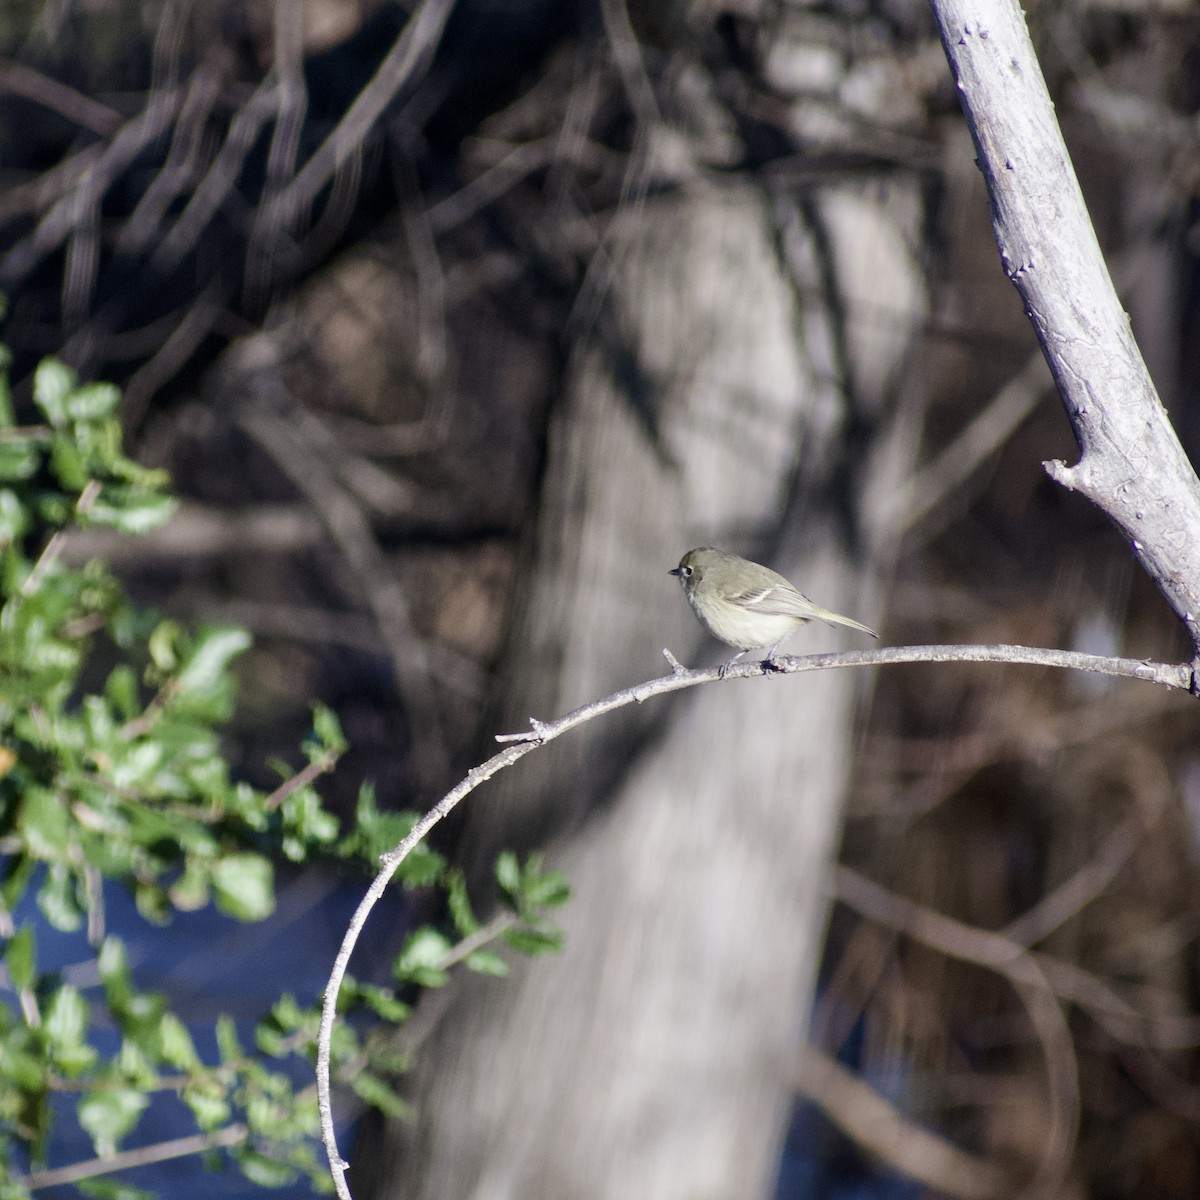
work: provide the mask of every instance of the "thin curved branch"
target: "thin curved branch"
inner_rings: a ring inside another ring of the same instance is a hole
[[[548,723],[532,718],[529,732],[497,735],[504,748],[471,771],[413,826],[412,830],[392,851],[381,857],[381,867],[349,923],[326,985],[319,1029],[316,1072],[322,1137],[339,1200],[352,1200],[345,1177],[349,1164],[340,1156],[334,1126],[330,1076],[332,1035],[340,988],[353,950],[370,914],[402,861],[459,802],[490,778],[540,746],[597,717],[626,706],[702,684],[773,674],[791,674],[826,669],[924,662],[989,662],[1034,665],[1091,672],[1151,682],[1183,691],[1191,690],[1192,664],[1172,664],[1100,656],[1044,648],[1001,645],[887,647],[868,651],[781,657],[770,663],[736,663],[722,676],[718,667],[688,670],[667,650],[663,651],[672,670],[664,676],[632,686],[578,708]],[[1054,1004],[1052,1014],[1041,998],[1051,992],[1040,970],[1030,966],[1031,958],[1018,968],[1031,1018],[1050,1045],[1057,1046],[1061,1014]],[[1071,1092],[1059,1071],[1060,1112],[1069,1112]],[[1028,953],[1015,947],[1017,955]]]
[[[1065,1176],[1076,1137],[1080,1108],[1078,1069],[1070,1032],[1040,957],[1001,934],[968,926],[888,890],[847,867],[835,867],[833,892],[837,899],[873,921],[900,932],[947,955],[1002,973],[1019,996],[1040,1042],[1046,1062],[1047,1105],[1050,1111],[1045,1145],[1035,1178],[1022,1196],[1054,1195]]]
[[[1008,1200],[1017,1193],[1011,1171],[999,1162],[974,1156],[906,1115],[846,1066],[809,1043],[802,1047],[794,1079],[797,1089],[813,1100],[834,1123],[879,1160],[913,1180],[961,1200]]]

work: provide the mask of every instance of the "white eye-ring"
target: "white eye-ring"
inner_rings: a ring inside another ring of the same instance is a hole
[[[693,568],[690,566],[686,566],[682,568],[682,574],[686,577],[691,577],[694,572]]]

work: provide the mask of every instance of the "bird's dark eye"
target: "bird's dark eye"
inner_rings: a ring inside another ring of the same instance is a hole
[[[694,572],[692,566],[686,566],[682,568],[682,574],[686,577],[691,577]]]

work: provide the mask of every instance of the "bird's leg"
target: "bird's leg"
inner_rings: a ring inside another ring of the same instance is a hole
[[[718,668],[719,679],[724,680],[728,671],[733,665],[748,652],[745,650],[741,650]]]
[[[777,650],[783,639],[779,639],[768,650],[761,663],[765,675],[775,671],[774,657]]]

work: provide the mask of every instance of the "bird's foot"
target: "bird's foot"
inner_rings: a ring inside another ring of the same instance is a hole
[[[718,667],[718,677],[721,681],[725,679],[729,671],[743,656],[747,652],[743,650],[736,654]]]
[[[767,652],[760,664],[763,675],[768,676],[775,673],[783,673],[782,667],[777,664],[775,656],[780,643],[776,642]]]

